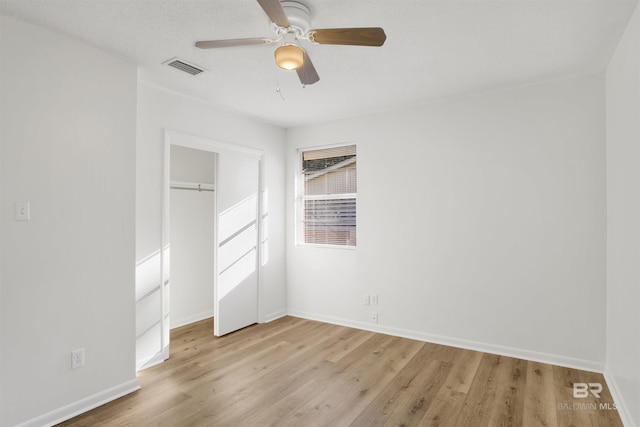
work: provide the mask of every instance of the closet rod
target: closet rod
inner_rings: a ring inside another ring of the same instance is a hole
[[[190,190],[198,191],[200,192],[205,191],[209,191],[214,192],[215,190],[213,184],[188,183],[182,182],[177,182],[169,184],[171,189]]]

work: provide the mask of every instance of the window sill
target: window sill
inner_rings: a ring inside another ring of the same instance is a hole
[[[303,243],[297,242],[295,246],[298,248],[312,248],[333,249],[346,250],[350,250],[352,251],[357,249],[357,246],[334,245],[326,244],[321,244]]]

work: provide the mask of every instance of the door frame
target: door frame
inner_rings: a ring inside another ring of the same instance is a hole
[[[253,157],[258,160],[258,194],[257,201],[258,207],[257,234],[258,238],[257,247],[257,296],[258,300],[257,315],[258,322],[263,322],[261,290],[261,283],[262,253],[261,246],[263,199],[262,194],[264,190],[263,181],[263,161],[264,151],[257,149],[220,141],[181,131],[164,129],[164,147],[162,200],[161,275],[162,291],[161,296],[162,314],[161,331],[161,342],[164,361],[169,358],[170,304],[170,267],[170,174],[170,150],[172,145],[216,153],[215,184],[215,210],[214,233],[216,241],[214,247],[214,304],[217,300],[218,264],[219,247],[217,242],[219,215],[218,190],[220,183],[218,179],[220,155],[220,151],[231,151]],[[220,315],[216,311],[216,316]]]

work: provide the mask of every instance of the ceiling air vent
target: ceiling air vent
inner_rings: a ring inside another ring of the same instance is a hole
[[[197,75],[205,71],[205,69],[189,63],[181,59],[177,58],[173,58],[169,60],[162,63],[192,75]]]

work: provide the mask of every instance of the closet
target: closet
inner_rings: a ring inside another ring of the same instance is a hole
[[[216,201],[215,193],[216,153],[175,145],[170,146],[170,221],[169,225],[170,241],[170,274],[171,278],[170,295],[171,312],[170,329],[214,316],[215,253]]]

